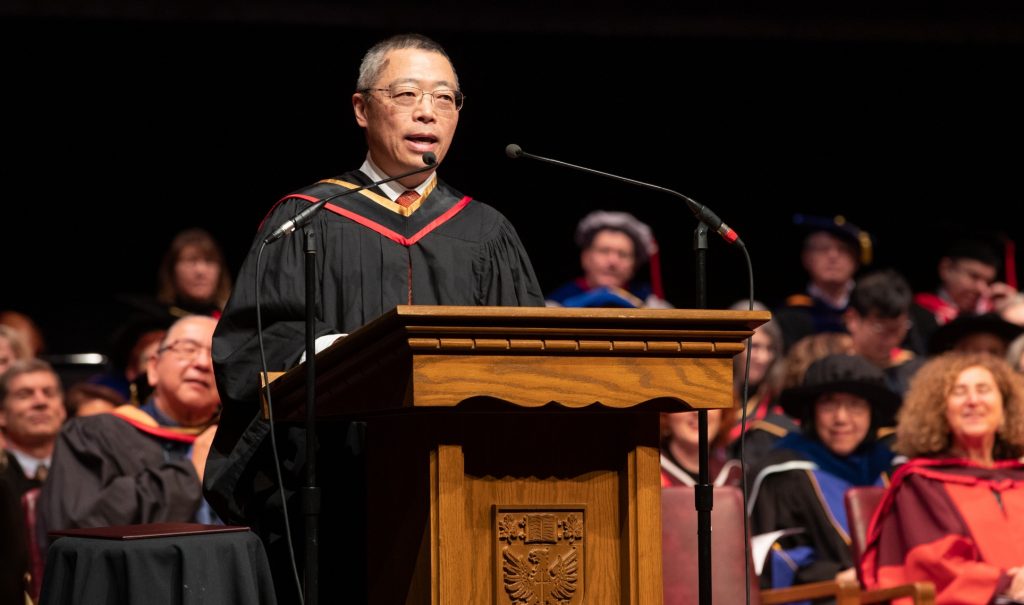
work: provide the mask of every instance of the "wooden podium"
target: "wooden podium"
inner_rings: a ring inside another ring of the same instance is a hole
[[[769,312],[666,310],[400,306],[317,355],[317,414],[366,420],[368,590],[371,603],[431,605],[662,604],[659,451],[659,412],[732,406],[732,360],[754,328],[770,318]],[[271,384],[279,419],[301,420],[304,402],[304,369],[300,365]],[[330,460],[320,460],[320,483],[329,481]],[[330,582],[330,570],[321,570],[321,582]],[[324,536],[320,548],[337,548]]]

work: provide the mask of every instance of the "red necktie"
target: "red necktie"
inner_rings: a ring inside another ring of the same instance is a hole
[[[400,195],[395,202],[402,206],[407,208],[417,201],[420,197],[419,193],[413,190],[407,190]]]

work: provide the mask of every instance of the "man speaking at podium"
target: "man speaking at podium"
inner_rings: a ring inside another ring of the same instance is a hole
[[[220,426],[208,463],[205,481],[206,496],[226,522],[250,524],[263,538],[276,571],[287,569],[283,521],[266,422],[260,418],[257,391],[259,369],[254,282],[257,250],[270,233],[318,200],[397,176],[393,181],[332,200],[310,219],[316,242],[317,306],[316,337],[351,332],[401,304],[543,306],[543,297],[532,266],[512,225],[496,210],[459,193],[437,178],[434,169],[448,153],[464,100],[455,71],[443,47],[425,37],[409,33],[378,42],[363,58],[352,103],[357,123],[364,129],[369,153],[360,169],[320,182],[281,200],[264,220],[216,331],[213,352],[217,382],[225,404]],[[364,505],[357,457],[361,446],[358,432],[346,423],[321,423],[318,432],[323,485],[321,566],[324,603],[338,589],[348,602],[360,602],[348,581],[363,584],[361,511]],[[264,342],[270,372],[295,366],[304,349],[304,238],[298,234],[266,246],[261,264],[260,297]],[[301,503],[294,490],[301,484],[305,434],[301,428],[278,427],[278,446],[297,553],[301,560]],[[289,603],[296,593],[291,576],[275,571],[278,598]],[[348,584],[346,590],[329,586]]]

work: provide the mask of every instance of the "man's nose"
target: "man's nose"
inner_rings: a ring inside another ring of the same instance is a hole
[[[434,99],[432,95],[425,93],[423,93],[414,107],[414,118],[420,121],[434,121],[435,115]]]
[[[205,349],[193,357],[192,364],[195,367],[203,369],[212,369],[212,354]]]

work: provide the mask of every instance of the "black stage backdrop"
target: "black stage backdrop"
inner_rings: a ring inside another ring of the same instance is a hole
[[[406,19],[390,24],[383,8],[362,20],[276,19],[282,8],[265,18],[176,18],[152,2],[145,16],[8,14],[0,20],[0,49],[4,56],[4,237],[0,241],[3,270],[0,307],[24,311],[40,321],[52,353],[102,349],[118,317],[111,302],[118,292],[152,293],[160,255],[176,231],[201,225],[218,237],[235,272],[265,212],[282,194],[359,165],[366,151],[351,112],[350,97],[362,51],[383,36],[414,29],[432,36],[449,49],[467,97],[454,145],[440,172],[455,187],[500,209],[517,226],[546,291],[577,275],[579,254],[571,240],[576,220],[592,209],[628,210],[652,225],[660,245],[668,298],[678,306],[693,306],[692,216],[678,199],[503,154],[509,142],[525,150],[677,189],[709,206],[743,236],[753,259],[758,297],[772,304],[803,285],[792,213],[843,214],[876,236],[878,267],[897,267],[921,290],[933,287],[935,261],[944,240],[959,229],[987,227],[1022,241],[1019,180],[1024,130],[1020,78],[1024,47],[1021,21],[987,17],[979,28],[959,27],[955,14],[935,28],[898,15],[879,25],[842,16],[745,21],[741,13],[689,22],[686,15],[620,14],[607,7],[581,21],[518,17],[506,27],[497,9],[472,21],[417,27]],[[709,258],[710,306],[723,307],[746,295],[746,274],[740,254],[713,238]]]

